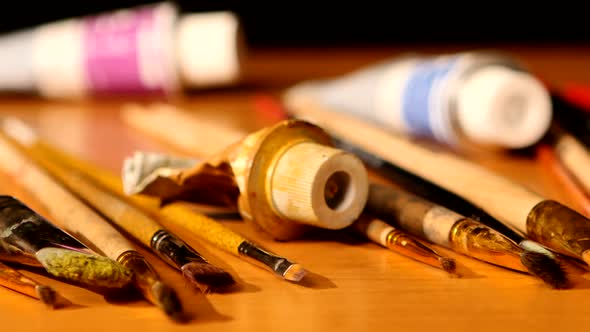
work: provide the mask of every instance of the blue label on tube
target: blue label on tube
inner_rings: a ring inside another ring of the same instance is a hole
[[[433,112],[440,111],[441,108],[435,106],[441,102],[433,99],[432,96],[440,86],[445,84],[444,80],[456,62],[455,58],[448,61],[425,61],[416,65],[413,69],[406,83],[402,96],[402,118],[411,135],[435,138],[435,129],[436,125],[432,123],[434,118],[440,118],[439,116],[433,117]]]

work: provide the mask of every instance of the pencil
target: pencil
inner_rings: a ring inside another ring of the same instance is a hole
[[[306,271],[301,265],[281,256],[264,249],[258,245],[206,215],[197,212],[181,202],[171,202],[161,207],[159,199],[143,195],[125,196],[120,177],[95,165],[66,153],[44,142],[38,138],[32,129],[25,130],[29,127],[24,127],[18,132],[27,133],[28,141],[27,149],[44,156],[46,158],[66,164],[91,178],[99,184],[122,197],[127,197],[133,204],[141,209],[158,217],[164,223],[177,225],[189,231],[217,248],[253,263],[270,271],[274,274],[288,281],[298,282],[305,276]]]
[[[160,308],[171,318],[175,320],[183,319],[182,306],[174,290],[169,286],[162,282],[157,274],[147,261],[133,246],[129,241],[98,214],[71,193],[44,171],[8,138],[3,133],[0,137],[0,168],[11,176],[45,206],[56,222],[64,229],[92,247],[96,251],[105,255],[131,270],[135,274],[134,283],[146,299]]]
[[[471,162],[462,159],[447,152],[430,150],[393,134],[387,133],[375,126],[344,115],[334,113],[320,107],[311,100],[289,100],[289,112],[300,118],[306,119],[323,127],[335,137],[375,154],[404,169],[420,176],[462,197],[483,208],[496,219],[520,231],[532,239],[558,252],[578,258],[590,264],[590,240],[590,220],[566,206],[555,201],[547,199],[505,178]]]

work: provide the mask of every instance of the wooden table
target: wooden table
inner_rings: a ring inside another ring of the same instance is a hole
[[[421,264],[370,243],[337,233],[322,233],[302,240],[284,243],[274,242],[262,237],[238,220],[224,220],[224,224],[306,267],[311,272],[299,285],[283,281],[266,271],[207,245],[181,229],[172,229],[211,260],[230,271],[241,285],[240,289],[230,293],[201,295],[186,284],[180,275],[153,256],[146,253],[158,272],[178,290],[187,309],[194,317],[188,324],[176,324],[168,320],[160,311],[143,300],[114,301],[89,290],[55,280],[31,270],[23,272],[49,284],[73,302],[76,306],[53,311],[46,309],[40,302],[0,287],[0,320],[3,330],[74,331],[272,331],[387,330],[470,331],[493,330],[544,331],[580,328],[590,323],[590,282],[580,275],[576,277],[574,288],[567,290],[552,290],[536,279],[439,249],[458,260],[465,275],[461,278],[451,278],[441,271]],[[403,51],[418,50],[435,53],[443,50],[430,47],[400,49],[254,50],[247,62],[245,82],[240,87],[211,91],[200,91],[170,101],[185,109],[209,115],[224,124],[234,123],[251,132],[269,123],[253,113],[253,98],[261,93],[273,93],[301,79],[339,74]],[[178,152],[124,125],[119,116],[121,105],[129,101],[150,102],[133,98],[77,101],[49,101],[31,97],[6,96],[0,100],[0,113],[17,115],[39,129],[49,142],[118,173],[123,159],[137,149]],[[545,80],[558,85],[571,81],[590,82],[590,48],[574,47],[507,47],[501,48],[520,58]],[[479,162],[549,197],[570,204],[569,197],[556,181],[529,157],[518,155],[495,155],[477,158]],[[43,213],[43,208],[5,176],[0,174],[0,191],[18,197]],[[443,51],[459,51],[467,47],[447,47]],[[224,142],[206,142],[223,147]]]

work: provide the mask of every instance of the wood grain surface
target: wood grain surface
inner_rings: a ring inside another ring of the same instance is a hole
[[[500,268],[436,248],[457,260],[463,278],[451,278],[444,272],[401,256],[345,232],[321,231],[294,242],[275,242],[264,237],[238,219],[224,219],[223,224],[269,249],[301,264],[310,271],[300,284],[287,282],[258,267],[208,245],[178,226],[166,225],[210,260],[231,272],[239,283],[237,288],[225,293],[203,295],[186,283],[180,274],[153,255],[140,248],[161,275],[177,289],[192,320],[184,324],[177,324],[167,319],[159,310],[137,296],[115,296],[53,279],[38,270],[17,266],[23,273],[51,286],[75,304],[69,307],[51,311],[37,300],[0,287],[0,319],[3,331],[222,331],[469,331],[526,331],[579,330],[590,324],[590,281],[581,270],[568,265],[575,287],[567,290],[553,290],[528,275]],[[253,110],[257,95],[277,93],[290,84],[303,79],[336,75],[402,52],[423,49],[311,49],[307,50],[253,50],[247,64],[244,83],[234,88],[195,92],[166,100],[126,98],[70,101],[50,101],[31,96],[0,96],[0,115],[15,115],[33,125],[48,142],[108,169],[119,172],[122,160],[137,149],[185,154],[124,125],[120,115],[122,107],[129,102],[144,103],[167,101],[224,125],[251,131],[269,124],[269,119]],[[505,47],[547,82],[559,86],[569,82],[590,83],[590,48],[578,47]],[[545,196],[570,205],[569,197],[558,181],[529,154],[522,153],[469,156],[483,165]],[[16,196],[50,219],[46,209],[4,174],[0,173],[0,193]],[[229,142],[203,141],[211,149],[223,149]],[[456,46],[443,50],[456,51],[470,48]],[[444,51],[431,47],[422,50],[433,53]],[[372,180],[386,182],[372,173]]]

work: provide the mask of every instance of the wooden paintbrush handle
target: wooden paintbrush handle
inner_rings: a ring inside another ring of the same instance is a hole
[[[33,195],[37,200],[43,204],[52,217],[52,221],[91,248],[115,260],[123,253],[134,249],[131,243],[127,240],[105,220],[72,194],[14,146],[4,137],[0,137],[0,169],[15,178],[17,182]]]
[[[570,135],[561,135],[555,145],[555,151],[558,157],[566,168],[579,182],[583,187],[587,193],[590,193],[590,154],[584,145],[572,136]]]
[[[151,248],[151,241],[154,234],[163,228],[149,216],[144,213],[123,200],[92,182],[88,177],[70,167],[65,167],[54,160],[37,155],[37,161],[47,169],[50,173],[61,181],[68,189],[77,194],[90,205],[92,206],[118,226],[146,246]]]
[[[523,232],[527,230],[526,224],[528,214],[543,198],[521,186],[480,166],[446,152],[436,152],[412,143],[393,134],[384,131],[376,126],[358,120],[346,115],[327,111],[307,100],[289,100],[290,111],[298,117],[320,125],[333,135],[340,137],[413,173],[424,178],[465,198],[474,204],[483,208],[491,215],[501,221],[509,224]]]
[[[133,104],[125,107],[122,113],[123,120],[129,125],[155,138],[183,151],[193,156],[206,157],[215,155],[230,145],[242,140],[248,134],[243,131],[224,125],[220,126],[217,122],[205,117],[198,117],[198,114],[180,110],[171,105],[161,104],[155,104],[148,108]]]
[[[164,222],[181,226],[220,249],[239,256],[238,246],[243,242],[247,241],[245,238],[226,227],[215,220],[193,210],[182,203],[173,202],[160,208],[159,199],[147,196],[139,195],[127,196],[134,204],[151,213],[160,217]],[[85,174],[106,188],[124,197],[121,179],[113,173],[67,154],[42,143],[38,143],[30,147],[46,156],[45,157],[60,161]]]

